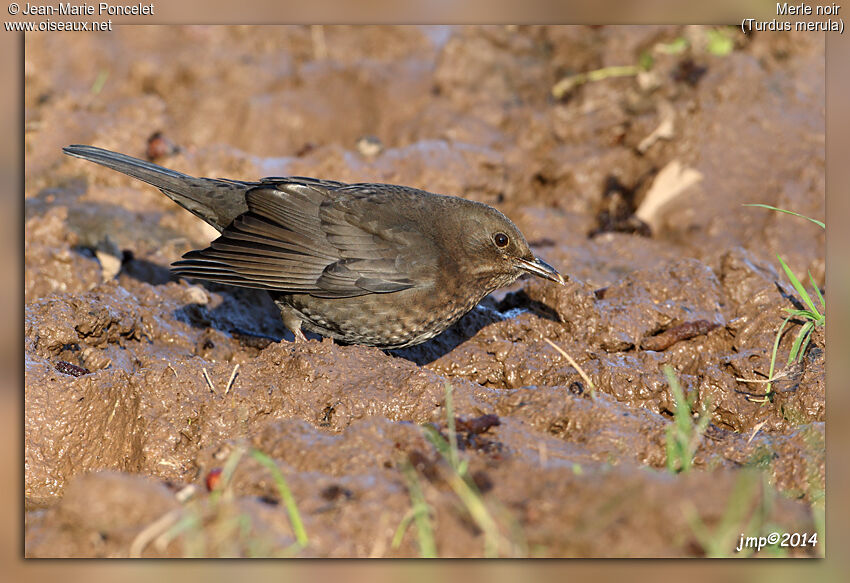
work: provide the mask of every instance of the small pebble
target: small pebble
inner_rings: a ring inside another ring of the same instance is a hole
[[[75,365],[65,361],[60,361],[55,364],[55,369],[61,373],[70,375],[75,377],[79,377],[91,373],[88,369]]]
[[[376,136],[362,136],[357,142],[357,148],[361,155],[370,158],[374,157],[381,153],[384,149],[382,142]]]

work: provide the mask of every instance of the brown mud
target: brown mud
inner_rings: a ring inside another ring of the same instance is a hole
[[[31,557],[222,556],[394,557],[423,555],[421,521],[400,530],[421,490],[439,556],[733,556],[740,536],[816,531],[824,484],[825,344],[819,327],[799,365],[784,367],[801,322],[791,322],[779,345],[777,369],[783,372],[771,401],[758,402],[766,380],[775,334],[798,296],[779,267],[777,253],[808,283],[807,271],[824,287],[824,233],[808,221],[741,204],[766,203],[821,219],[824,215],[824,36],[732,33],[733,50],[724,56],[708,50],[710,33],[703,27],[144,27],[97,35],[31,34],[26,37],[25,448],[26,555]],[[143,157],[189,174],[250,180],[269,175],[304,175],[338,180],[399,183],[494,204],[515,221],[539,255],[571,279],[566,287],[529,279],[492,295],[446,333],[424,345],[390,353],[318,339],[295,344],[264,293],[169,279],[168,264],[212,239],[211,229],[147,185],[60,153],[70,143],[92,144]],[[696,413],[711,416],[688,473],[667,471],[667,439],[676,405],[662,366],[671,365]],[[564,76],[610,66],[638,64],[642,54],[653,56],[651,72],[587,83],[555,100],[550,90]],[[672,162],[701,178],[659,207],[649,203]],[[309,542],[302,547],[275,476],[254,453],[266,454],[287,482]],[[434,433],[457,441],[465,482],[435,446]],[[758,555],[818,556],[820,547],[764,549]],[[471,490],[484,500],[484,519],[462,494]],[[689,42],[681,53],[658,50],[681,37]]]

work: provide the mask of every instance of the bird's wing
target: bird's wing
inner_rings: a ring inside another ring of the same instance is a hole
[[[405,226],[404,221],[380,220],[387,217],[387,208],[375,200],[373,191],[335,196],[336,183],[290,179],[264,182],[246,193],[249,211],[236,218],[208,248],[188,253],[174,265],[174,272],[179,275],[234,285],[290,293],[301,293],[330,298],[399,291],[418,285],[413,272],[421,273],[426,261],[433,243],[419,231]]]

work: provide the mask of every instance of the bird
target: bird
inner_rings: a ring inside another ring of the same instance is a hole
[[[63,153],[108,167],[156,187],[169,198],[216,229],[220,234],[206,249],[190,251],[172,265],[172,273],[181,277],[268,291],[297,342],[307,341],[302,329],[348,344],[359,344],[385,349],[406,348],[423,342],[443,332],[496,289],[510,284],[525,272],[565,286],[565,279],[557,270],[533,254],[523,234],[502,212],[483,203],[398,185],[373,183],[348,183],[298,176],[264,178],[253,182],[193,177],[128,155],[88,145],[68,145]]]

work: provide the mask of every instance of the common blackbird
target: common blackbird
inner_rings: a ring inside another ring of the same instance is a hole
[[[305,340],[301,328],[345,342],[393,349],[419,344],[444,331],[492,291],[510,283],[526,272],[564,285],[564,278],[552,267],[534,256],[520,230],[501,212],[485,204],[397,185],[360,183],[352,184],[302,177],[270,177],[256,182],[192,177],[143,160],[91,146],[73,145],[63,148],[66,154],[95,162],[148,183],[222,233],[206,249],[189,252],[173,265],[173,274],[237,286],[268,290],[281,312],[283,322],[299,340]]]

